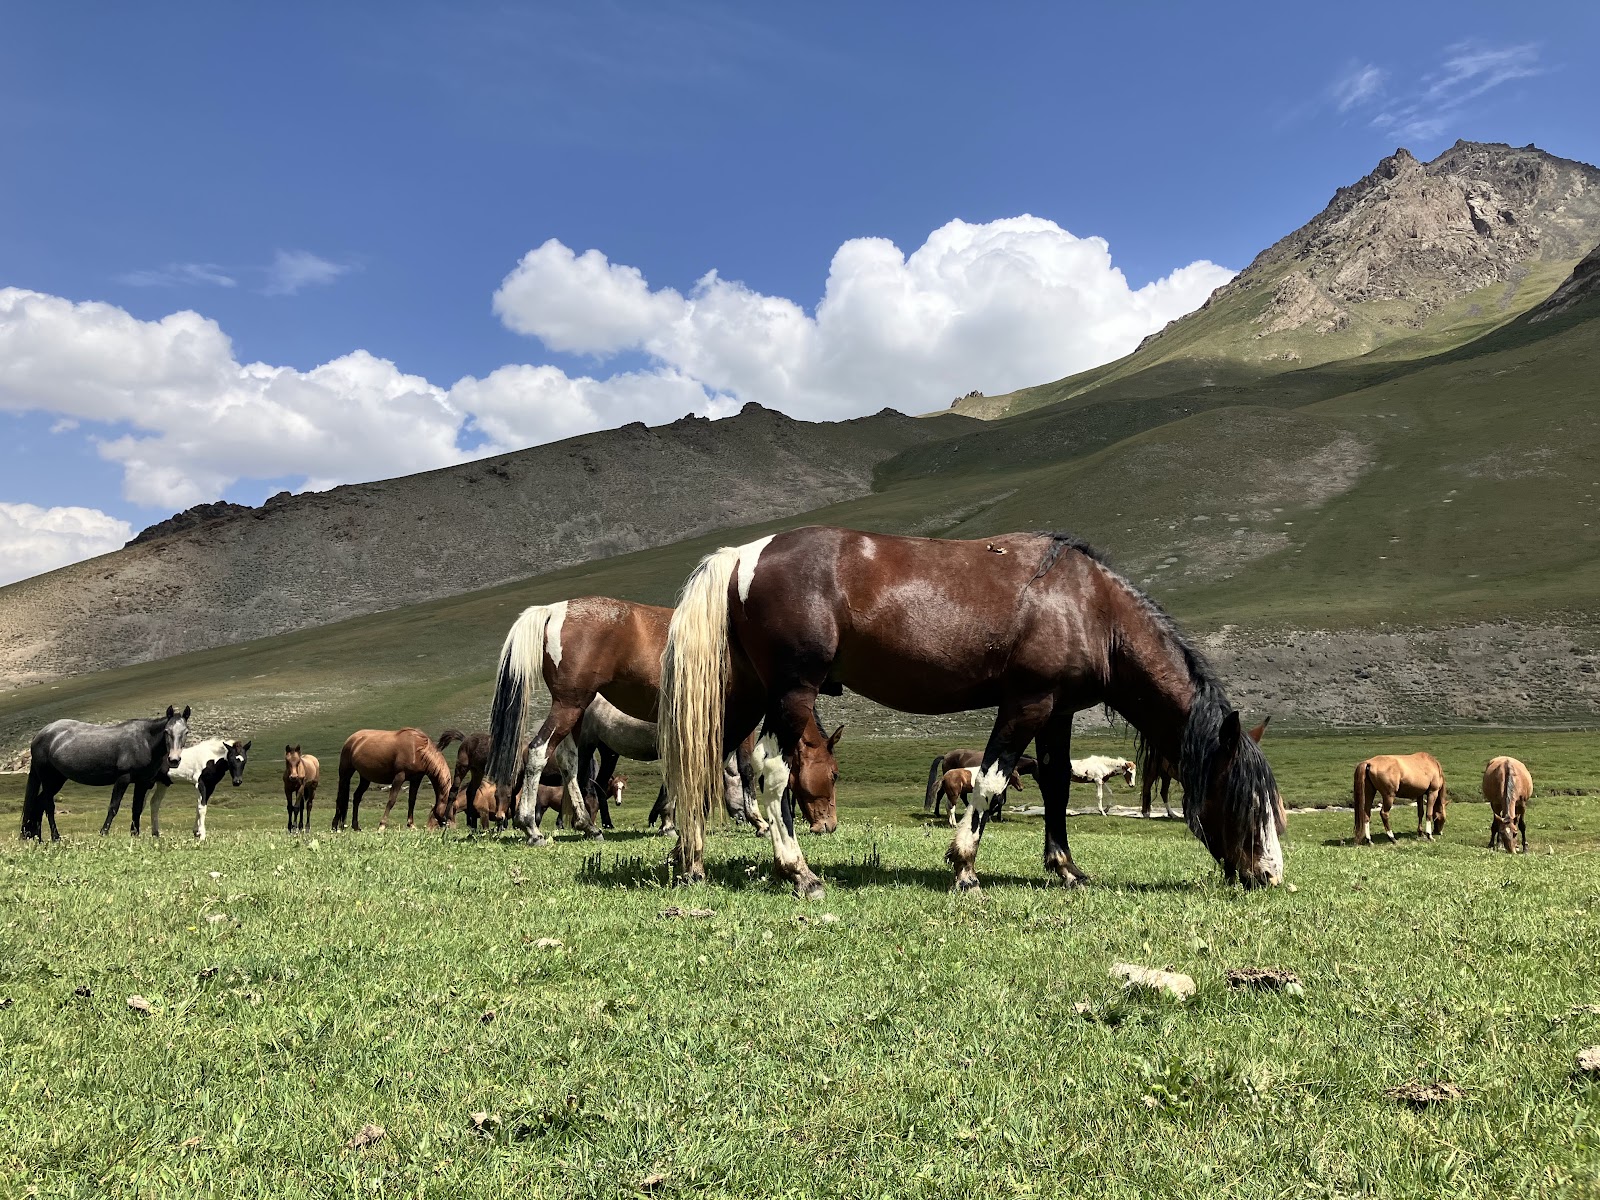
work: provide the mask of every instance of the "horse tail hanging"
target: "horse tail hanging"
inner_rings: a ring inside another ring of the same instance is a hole
[[[663,772],[678,831],[678,860],[682,867],[698,863],[702,857],[706,809],[722,782],[724,706],[730,678],[728,587],[739,565],[740,547],[725,547],[704,558],[686,581],[671,621],[663,654],[658,733]]]
[[[1364,819],[1369,812],[1371,793],[1371,763],[1365,761],[1357,766],[1354,776],[1353,801],[1354,814],[1358,837]]]
[[[435,744],[438,750],[443,751],[453,742],[465,742],[466,735],[460,729],[448,728],[440,734]]]
[[[491,742],[487,773],[499,796],[504,796],[516,773],[522,750],[522,733],[530,701],[541,677],[547,632],[553,618],[565,616],[565,602],[556,605],[532,606],[524,610],[512,625],[501,650],[491,717]]]
[[[943,774],[944,756],[940,755],[932,760],[927,780],[924,809],[926,813],[933,809],[935,800]]]

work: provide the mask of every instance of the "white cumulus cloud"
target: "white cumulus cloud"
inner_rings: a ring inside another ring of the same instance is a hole
[[[1210,262],[1198,261],[1142,288],[1131,287],[1101,238],[1078,238],[1049,220],[1026,216],[980,224],[952,220],[908,256],[884,238],[853,239],[833,257],[822,297],[811,314],[791,299],[762,294],[710,271],[686,295],[670,288],[651,290],[639,269],[610,262],[596,249],[579,254],[553,240],[526,255],[496,292],[495,309],[508,328],[537,337],[552,349],[607,355],[625,351],[645,352],[665,377],[690,379],[712,394],[764,404],[812,419],[853,416],[888,405],[915,412],[938,406],[974,388],[994,394],[1068,375],[1130,352],[1143,337],[1196,307],[1234,273]]]
[[[0,585],[45,572],[76,561],[118,549],[132,537],[133,529],[129,523],[92,508],[70,506],[45,508],[31,504],[0,502]]]

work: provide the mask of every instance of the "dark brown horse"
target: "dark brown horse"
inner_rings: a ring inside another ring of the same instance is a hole
[[[407,828],[414,827],[416,798],[422,779],[427,778],[433,787],[436,808],[441,798],[449,794],[450,772],[441,753],[426,733],[414,726],[397,730],[359,730],[351,735],[341,748],[335,813],[331,828],[336,831],[345,828],[348,813],[350,829],[359,831],[359,804],[370,783],[390,784],[390,794],[380,821],[380,830],[386,828],[388,817],[399,797],[402,786],[409,785]],[[357,775],[361,778],[352,797],[350,789],[351,778]]]
[[[1066,882],[1085,878],[1070,854],[1066,825],[1073,713],[1106,703],[1180,769],[1187,823],[1232,879],[1249,886],[1282,880],[1282,803],[1269,764],[1244,731],[1213,670],[1163,611],[1082,543],[1064,534],[1011,534],[979,541],[919,539],[812,526],[709,554],[688,579],[673,618],[664,658],[660,733],[664,769],[679,826],[678,866],[686,879],[704,878],[703,813],[719,777],[719,757],[758,720],[766,722],[756,756],[775,806],[772,824],[777,869],[804,896],[823,891],[792,834],[793,799],[815,809],[832,807],[837,773],[831,747],[816,738],[807,719],[816,695],[846,687],[895,710],[935,714],[998,706],[975,790],[948,853],[958,890],[976,887],[975,860],[990,805],[1000,796],[1020,755],[1035,742],[1045,811],[1044,867]]]
[[[460,743],[453,770],[447,799],[436,801],[431,818],[436,825],[454,825],[456,815],[465,811],[469,828],[476,833],[480,814],[474,803],[483,780],[489,756],[491,737],[489,733],[481,732],[468,735],[458,729],[450,728],[441,733],[436,743],[441,752],[454,742]]]
[[[940,785],[945,772],[951,769],[982,766],[983,750],[964,748],[958,748],[935,757],[930,765],[924,809],[936,816],[940,815],[941,801],[944,794]],[[1033,756],[1020,755],[1014,769],[1016,776],[1037,776],[1038,761]],[[1001,819],[1002,810],[996,812],[994,819]],[[1015,786],[1020,790],[1024,786],[1019,779]]]
[[[526,751],[529,757],[529,778],[539,779],[554,756],[570,788],[578,768],[577,747],[566,740],[578,727],[596,695],[601,695],[626,716],[645,722],[656,721],[663,651],[673,610],[613,598],[589,596],[526,609],[513,624],[501,651],[492,715],[491,746],[486,774],[502,806],[513,800],[509,790]],[[545,842],[535,820],[536,796],[530,787],[514,796],[514,821],[532,844]],[[551,693],[551,709],[529,743],[524,744],[523,733],[536,685],[541,678]],[[580,832],[597,833],[584,805],[575,805]]]

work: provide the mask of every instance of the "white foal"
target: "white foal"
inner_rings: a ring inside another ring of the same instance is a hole
[[[1107,814],[1104,793],[1106,782],[1121,774],[1129,788],[1135,787],[1136,767],[1134,762],[1124,758],[1098,755],[1082,759],[1071,759],[1072,782],[1076,783],[1095,784],[1098,810],[1103,815]]]
[[[206,839],[206,814],[210,796],[223,777],[231,773],[235,787],[242,783],[250,741],[239,742],[213,737],[183,750],[180,755],[179,764],[168,771],[165,782],[158,778],[150,800],[151,827],[153,836],[159,836],[159,812],[162,799],[170,783],[176,779],[195,784],[197,795],[195,837],[200,841]]]

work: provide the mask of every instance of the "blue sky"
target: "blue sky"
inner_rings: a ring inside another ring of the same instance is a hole
[[[1595,163],[1600,89],[1588,58],[1600,31],[1600,5],[1211,5],[586,3],[582,5],[397,3],[9,5],[0,10],[0,133],[9,169],[0,196],[0,286],[38,293],[0,348],[0,434],[16,449],[0,490],[0,575],[7,538],[30,547],[9,573],[103,543],[121,527],[52,529],[23,507],[83,506],[138,527],[185,503],[389,475],[636,418],[652,422],[756,399],[815,417],[935,405],[974,386],[998,391],[1113,357],[1227,277],[1203,266],[1141,292],[1193,263],[1237,270],[1400,144],[1430,158],[1458,137],[1527,144]],[[955,220],[908,285],[880,238],[908,256]],[[928,328],[876,327],[922,305],[943,314]],[[281,370],[269,384],[240,367],[257,361]],[[208,387],[237,407],[212,415]],[[1029,213],[1050,227],[994,224]]]

